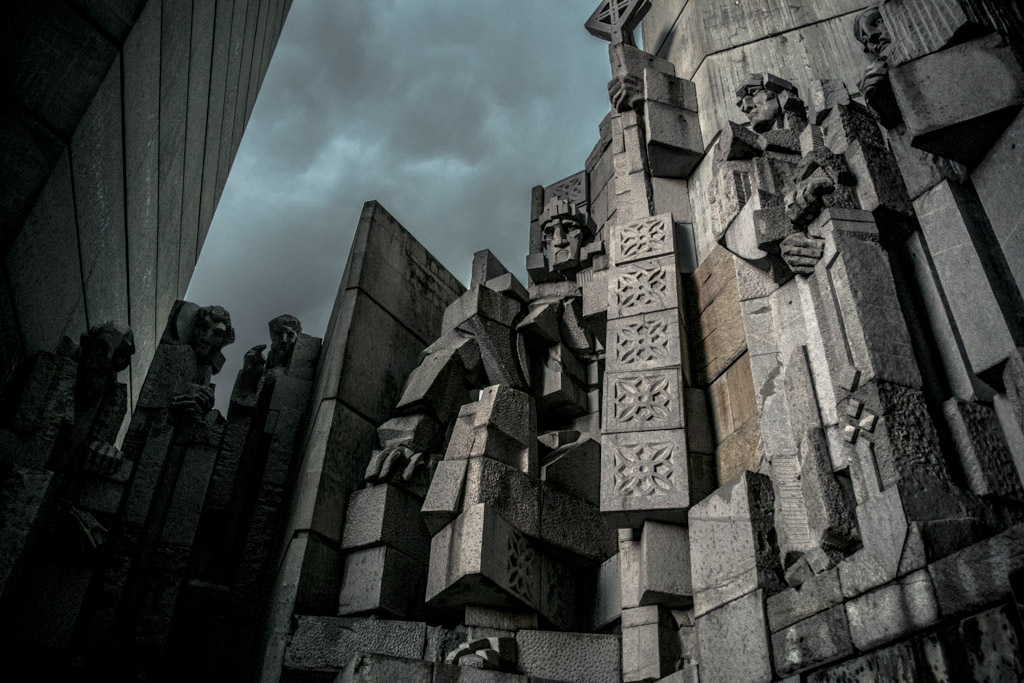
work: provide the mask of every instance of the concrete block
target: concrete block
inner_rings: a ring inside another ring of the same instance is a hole
[[[386,483],[353,492],[349,498],[340,547],[344,550],[353,550],[378,545],[387,545],[424,564],[429,560],[430,535],[420,515],[420,502],[416,498],[392,485]]]
[[[684,429],[606,434],[602,438],[602,498],[601,511],[613,524],[637,528],[647,519],[682,522],[691,503],[691,482]]]
[[[522,675],[472,668],[465,665],[453,665],[437,663],[434,668],[434,676],[433,683],[530,683],[534,680]]]
[[[934,562],[927,569],[933,581],[938,604],[943,616],[962,614],[985,607],[1005,599],[1011,594],[1009,579],[1010,572],[1024,567],[1024,527],[1017,525],[1001,533]]]
[[[702,683],[732,683],[743,681],[754,683],[767,683],[772,680],[772,666],[763,601],[764,590],[756,590],[696,618],[699,647],[700,678]]]
[[[354,654],[335,680],[335,683],[391,683],[398,681],[413,683],[433,683],[433,668],[431,663],[422,661],[359,652]]]
[[[833,569],[812,577],[795,588],[790,588],[768,598],[766,603],[767,615],[771,632],[775,633],[799,621],[807,619],[815,614],[826,610],[843,602],[843,596],[840,586],[838,569]]]
[[[365,549],[349,551],[345,554],[343,582],[339,598],[338,614],[342,616],[373,613],[394,618],[410,617],[418,613],[426,583],[426,566],[391,547],[382,545]]]
[[[925,151],[971,166],[977,163],[1024,104],[1024,79],[1012,47],[999,35],[991,34],[923,57],[890,69],[890,80],[914,146]]]
[[[804,671],[850,655],[853,651],[846,613],[842,605],[836,605],[807,619],[791,625],[773,635],[772,644],[775,668],[779,675],[783,676]]]
[[[539,538],[560,549],[581,557],[600,562],[615,554],[616,550],[616,541],[615,530],[604,522],[600,509],[597,504],[592,503],[545,483],[542,488]]]
[[[917,683],[923,680],[939,682],[953,681],[947,669],[944,652],[938,642],[923,646],[916,639],[888,647],[807,675],[807,683],[865,683],[876,681],[891,681],[895,683]]]
[[[423,655],[425,636],[424,623],[392,620],[296,615],[294,632],[285,654],[284,668],[296,671],[312,671],[339,670],[348,664],[353,654],[357,652],[419,660]]]
[[[462,510],[467,510],[478,504],[487,504],[497,514],[522,533],[535,538],[541,537],[541,484],[540,480],[502,462],[484,456],[469,458],[462,500]]]
[[[591,624],[592,630],[599,630],[621,618],[622,607],[620,569],[620,555],[617,553],[601,564],[598,574],[597,583],[593,604],[593,614]]]
[[[1024,495],[1014,462],[994,409],[979,403],[950,398],[943,405],[943,410],[959,454],[961,466],[966,477],[970,491],[976,495],[1022,499]]]
[[[546,457],[542,470],[542,478],[549,485],[554,485],[586,501],[597,504],[600,500],[600,463],[601,451],[599,442],[588,438],[577,440],[559,447]]]
[[[750,472],[745,472],[720,488],[713,494],[693,507],[689,514],[690,551],[695,613],[698,617],[717,607],[762,587],[770,594],[780,591],[784,586],[777,547],[774,543],[774,498],[768,477]]]
[[[606,366],[608,371],[634,371],[679,366],[682,362],[680,325],[678,312],[673,309],[659,312],[614,319],[609,322],[607,328],[607,351]]]
[[[616,318],[677,308],[680,304],[677,268],[673,257],[661,257],[626,264],[615,269],[609,277],[609,295],[608,316],[610,320]]]
[[[687,178],[705,154],[697,112],[649,100],[644,106],[647,153],[651,173],[656,176],[671,178]]]
[[[847,602],[845,607],[849,621],[850,634],[854,645],[860,650],[870,650],[936,623],[939,619],[939,607],[929,573],[921,570],[888,585]]]
[[[516,635],[519,670],[530,677],[548,678],[569,683],[621,683],[621,673],[620,640],[619,636],[530,630],[521,630]]]
[[[687,527],[648,520],[643,527],[640,543],[641,552],[639,582],[640,605],[659,605],[670,608],[684,608],[692,605],[693,588],[690,573],[690,554],[689,533]]]
[[[483,503],[467,509],[432,539],[426,600],[432,606],[444,609],[461,608],[468,604],[501,607],[520,604],[533,609],[541,609],[541,555],[534,543]]]
[[[622,610],[622,646],[623,682],[649,681],[657,679],[672,672],[676,667],[680,654],[680,645],[671,613],[667,608],[654,605],[647,607],[642,607]]]

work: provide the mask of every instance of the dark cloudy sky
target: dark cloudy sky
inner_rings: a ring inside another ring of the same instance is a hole
[[[610,76],[606,43],[589,35],[583,26],[598,0],[380,0],[374,1],[296,0],[291,8],[186,296],[201,305],[219,304],[230,310],[238,341],[224,350],[229,362],[217,379],[218,408],[224,409],[244,351],[267,340],[266,321],[284,312],[298,316],[309,334],[323,336],[363,202],[377,200],[458,277],[467,283],[473,252],[487,247],[523,280],[528,236],[530,187],[551,183],[580,170],[598,137],[597,126],[608,109],[606,84]]]

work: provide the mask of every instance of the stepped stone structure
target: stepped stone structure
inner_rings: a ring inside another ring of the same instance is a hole
[[[584,26],[610,46],[609,112],[582,171],[531,193],[525,284],[486,250],[476,253],[467,289],[376,202],[365,204],[323,344],[287,314],[269,321],[271,344],[247,351],[226,418],[212,409],[213,376],[233,335],[226,310],[175,303],[124,440],[116,438],[129,390],[115,378],[136,349],[131,331],[110,322],[20,365],[3,396],[0,596],[6,643],[49,656],[50,671],[113,679],[472,683],[718,683],[1024,680],[1024,357],[1019,235],[1024,91],[1022,13],[1014,2],[971,0],[738,4],[724,0],[603,0]]]

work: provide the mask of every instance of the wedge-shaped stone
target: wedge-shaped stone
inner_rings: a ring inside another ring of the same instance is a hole
[[[458,459],[454,460],[442,460],[437,466],[421,510],[423,520],[431,535],[436,534],[456,517],[461,509],[464,486],[468,464],[468,459]]]
[[[474,317],[478,316],[509,327],[521,310],[522,304],[516,297],[497,292],[485,286],[478,286],[468,291],[453,302],[445,311],[442,327],[443,332],[454,329]]]
[[[691,487],[684,429],[667,430],[603,435],[602,440],[601,511],[614,526],[639,528],[648,519],[682,523],[686,518],[686,512],[691,500],[690,491]]]
[[[582,499],[599,505],[600,496],[601,446],[597,441],[588,438],[574,441],[558,447],[545,457],[545,461],[542,468],[543,478],[549,485],[554,485]]]
[[[341,546],[343,550],[353,550],[378,545],[386,545],[399,550],[406,555],[425,564],[429,556],[430,537],[419,513],[421,505],[418,499],[390,484],[382,484],[357,491],[350,495],[343,531]]]
[[[355,654],[335,679],[335,683],[392,683],[399,681],[406,683],[433,683],[433,665],[429,662],[360,652]]]
[[[536,413],[533,400],[528,394],[502,385],[495,385],[482,390],[480,399],[473,403],[462,406],[445,455],[446,460],[486,456],[535,476],[539,473],[537,457],[536,424]]]
[[[774,542],[774,499],[769,477],[751,472],[744,472],[691,509],[689,515],[689,528],[695,612],[698,616],[759,588],[764,588],[770,594],[780,591],[784,585],[777,547]]]

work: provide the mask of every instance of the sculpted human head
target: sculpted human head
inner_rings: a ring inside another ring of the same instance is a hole
[[[267,369],[286,366],[290,360],[292,352],[298,336],[302,331],[301,323],[296,317],[285,314],[275,318],[268,323],[271,340],[271,348],[267,362]]]
[[[867,9],[857,17],[854,28],[854,33],[857,40],[864,46],[864,50],[878,59],[886,59],[888,55],[888,49],[891,44],[891,38],[883,16],[881,12],[881,6],[885,3],[880,2],[876,5]]]
[[[235,338],[235,333],[231,324],[230,315],[225,309],[219,306],[209,306],[198,309],[194,318],[190,334],[189,343],[200,362],[210,362],[225,346],[234,342]]]
[[[98,376],[104,376],[121,371],[128,367],[131,357],[135,352],[134,337],[131,329],[111,322],[107,322],[90,328],[80,339],[79,369]]]
[[[586,228],[564,198],[552,197],[546,204],[540,219],[542,249],[545,256],[545,263],[548,271],[567,273],[579,268],[580,264],[580,251],[587,236]]]
[[[806,117],[806,111],[795,87],[787,81],[769,74],[756,74],[751,76],[747,82],[736,91],[737,105],[747,117],[753,129],[762,134],[774,128],[784,127],[786,114],[794,114],[801,118]]]

